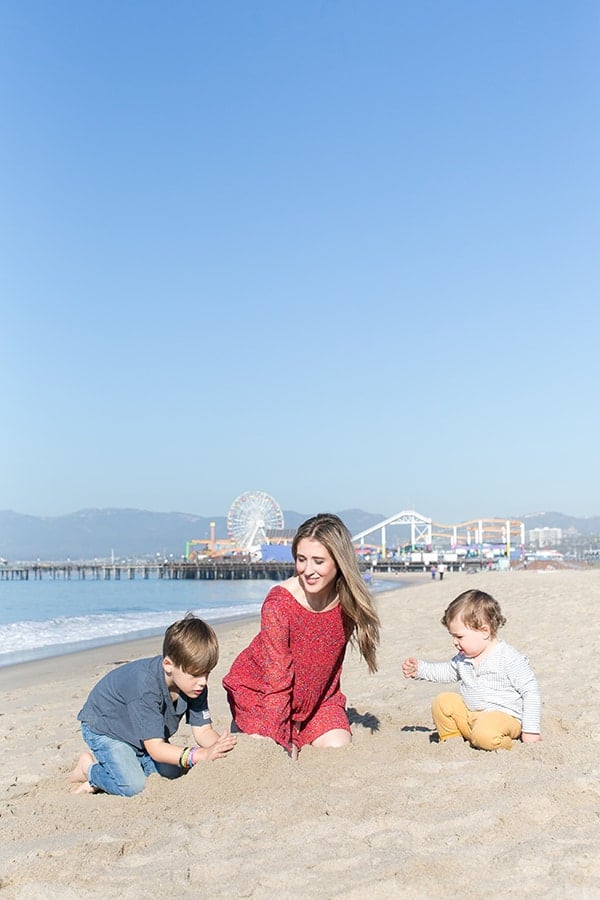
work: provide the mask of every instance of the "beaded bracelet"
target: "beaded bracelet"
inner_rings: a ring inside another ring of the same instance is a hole
[[[179,759],[179,764],[180,768],[185,769],[189,769],[193,767],[195,763],[195,754],[198,749],[197,747],[185,747],[182,752]]]

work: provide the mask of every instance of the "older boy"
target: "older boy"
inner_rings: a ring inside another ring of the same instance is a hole
[[[184,619],[172,624],[165,632],[162,655],[126,663],[103,677],[92,690],[79,715],[83,737],[96,759],[88,752],[83,753],[70,776],[76,792],[96,793],[101,791],[122,796],[132,796],[142,791],[148,776],[157,773],[168,778],[176,778],[201,761],[222,758],[234,747],[236,738],[226,732],[220,735],[213,729],[207,699],[207,683],[209,674],[218,661],[218,642],[214,629],[190,613]],[[190,725],[196,746],[182,748],[170,743],[169,739],[177,730],[184,715]]]

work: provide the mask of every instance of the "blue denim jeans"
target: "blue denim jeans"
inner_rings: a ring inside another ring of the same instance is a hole
[[[89,782],[93,787],[106,793],[122,796],[132,796],[141,792],[149,775],[157,773],[172,780],[185,773],[179,766],[155,762],[147,753],[139,753],[130,745],[114,738],[91,731],[86,724],[82,723],[81,727],[83,738],[96,758],[96,762],[90,768],[88,775]]]

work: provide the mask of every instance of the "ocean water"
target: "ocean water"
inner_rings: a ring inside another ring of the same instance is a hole
[[[127,580],[58,580],[0,581],[0,667],[104,645],[161,634],[168,625],[192,611],[209,622],[227,621],[258,614],[265,596],[275,581],[222,581],[169,580],[151,578]],[[399,587],[398,583],[372,581],[368,586],[373,593]]]

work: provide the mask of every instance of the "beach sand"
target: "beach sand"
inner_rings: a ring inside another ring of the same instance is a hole
[[[447,574],[443,582],[417,575],[410,586],[376,598],[383,625],[379,672],[371,677],[355,651],[348,654],[342,682],[353,727],[354,745],[342,751],[305,749],[295,763],[276,745],[242,736],[228,759],[199,765],[176,783],[152,775],[143,793],[133,798],[68,793],[68,775],[84,747],[76,716],[93,684],[119,661],[160,653],[160,639],[117,645],[0,670],[0,888],[3,898],[145,898],[165,892],[177,897],[254,898],[405,898],[513,896],[586,899],[600,896],[600,639],[599,618],[600,570]],[[459,739],[441,745],[431,741],[430,701],[440,686],[401,678],[400,664],[408,654],[439,661],[452,657],[453,645],[439,621],[444,608],[461,591],[477,586],[497,597],[508,620],[500,636],[529,656],[543,694],[543,742],[492,753],[477,751]],[[232,660],[256,632],[256,620],[218,626],[222,659],[211,677],[210,706],[217,728],[228,727],[230,720],[221,680]],[[174,740],[184,746],[190,732],[183,726]]]

